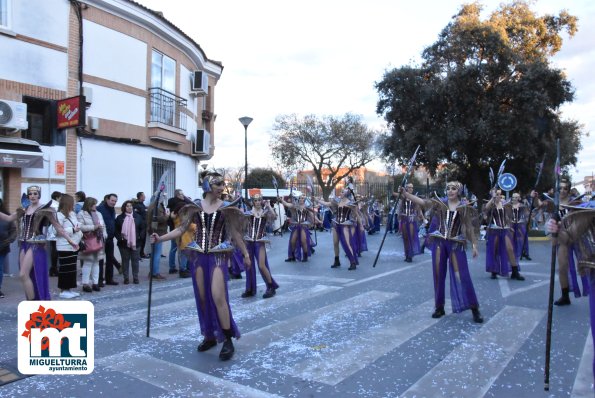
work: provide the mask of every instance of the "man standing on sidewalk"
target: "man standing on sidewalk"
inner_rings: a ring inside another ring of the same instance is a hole
[[[97,211],[102,214],[106,226],[107,238],[105,244],[105,267],[103,267],[100,259],[100,266],[99,285],[102,286],[103,282],[103,270],[105,270],[105,284],[110,285],[118,285],[118,282],[115,281],[113,277],[114,267],[119,268],[114,256],[114,246],[115,222],[116,215],[115,214],[115,207],[118,198],[116,194],[112,193],[105,196],[103,202],[97,207]]]

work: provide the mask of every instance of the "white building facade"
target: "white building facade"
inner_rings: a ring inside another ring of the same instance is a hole
[[[160,14],[130,0],[86,0],[82,2],[65,0],[0,0],[0,46],[3,50],[0,67],[0,196],[12,212],[19,204],[21,195],[29,185],[41,185],[43,200],[48,200],[52,191],[71,193],[81,191],[101,201],[106,193],[117,193],[120,203],[142,191],[150,197],[163,173],[167,170],[166,193],[171,196],[175,188],[182,188],[188,196],[195,198],[201,193],[198,182],[199,163],[213,157],[215,88],[223,69],[222,63],[208,59],[198,44]],[[79,107],[70,113],[80,116],[78,127],[57,128],[58,115],[63,109],[59,100],[84,95]],[[22,104],[26,104],[26,120],[22,116]]]

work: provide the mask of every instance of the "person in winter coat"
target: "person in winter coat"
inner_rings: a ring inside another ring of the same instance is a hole
[[[129,265],[132,269],[133,284],[139,284],[139,272],[140,250],[141,238],[146,232],[145,222],[139,214],[133,211],[133,202],[128,200],[123,203],[120,214],[116,217],[115,228],[115,236],[122,260],[122,269],[124,277],[124,284],[129,284]]]

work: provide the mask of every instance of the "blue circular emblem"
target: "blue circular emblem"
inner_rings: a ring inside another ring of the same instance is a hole
[[[517,179],[513,174],[509,173],[504,173],[499,177],[498,182],[498,184],[501,189],[505,191],[512,191],[517,185]]]

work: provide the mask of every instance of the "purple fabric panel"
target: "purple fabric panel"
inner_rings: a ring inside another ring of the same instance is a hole
[[[466,254],[462,244],[456,242],[440,239],[434,239],[432,252],[433,264],[433,271],[435,295],[435,304],[436,308],[443,307],[445,303],[445,285],[447,268],[450,273],[450,292],[452,308],[453,312],[458,313],[471,308],[475,308],[479,307],[478,302],[472,281],[470,276]],[[457,270],[455,273],[455,265],[453,260],[456,260]]]
[[[305,250],[308,256],[312,256],[312,241],[310,229],[305,226],[298,224],[296,224],[292,230],[288,244],[288,257],[293,257],[300,261],[303,259],[303,254]],[[307,246],[306,250],[302,247],[301,236],[303,230],[306,236],[306,242]],[[292,254],[291,247],[291,241],[296,233],[297,238],[294,250]]]
[[[590,291],[589,284],[589,280],[587,275],[580,277],[581,281],[579,285],[577,272],[576,267],[576,263],[575,259],[576,249],[575,245],[571,245],[568,249],[568,260],[569,280],[570,288],[573,292],[575,297],[578,298],[582,296],[588,296]],[[581,291],[581,284],[582,286],[582,294]]]
[[[352,249],[355,241],[354,236],[352,232],[352,226],[349,225],[335,224],[334,227],[339,238],[340,243],[351,264],[359,264],[358,260],[353,251],[349,247],[347,239],[348,239]],[[345,236],[345,231],[347,231],[347,238]]]
[[[512,223],[513,232],[513,236],[514,252],[518,263],[523,252],[523,247],[524,247],[527,234],[526,233],[526,225],[521,223]]]
[[[252,265],[250,269],[246,269],[246,291],[251,291],[255,293],[257,292],[256,272],[254,271],[258,268],[261,276],[264,281],[268,285],[262,273],[258,264],[258,254],[261,247],[264,249],[265,243],[263,242],[257,242],[247,241],[246,245],[251,257]],[[266,254],[266,248],[265,250],[265,266],[270,273],[272,282],[271,287],[276,289],[280,286],[276,282],[272,276],[269,265],[268,261],[268,257]]]
[[[505,243],[507,237],[510,238],[510,230],[506,229],[488,229],[487,233],[486,256],[486,272],[494,272],[504,277],[508,277],[511,271],[511,265],[509,261]]]
[[[240,335],[239,330],[233,318],[229,302],[229,298],[227,282],[229,278],[228,271],[228,267],[231,255],[227,254],[205,254],[190,250],[185,250],[192,275],[193,286],[201,333],[206,339],[215,339],[219,342],[223,342],[226,338],[223,333],[218,317],[216,307],[212,297],[211,282],[215,270],[218,269],[222,272],[225,283],[225,293],[230,320],[231,329],[234,337],[239,339]],[[203,273],[205,292],[205,302],[201,303],[196,277],[196,273],[197,269],[201,269]]]
[[[47,254],[44,244],[33,244],[26,242],[21,242],[20,250],[25,253],[30,249],[32,250],[33,258],[33,266],[30,273],[30,277],[33,283],[35,296],[34,300],[51,300],[51,297],[49,283],[49,272],[47,264]]]
[[[419,230],[418,223],[414,221],[410,221],[407,219],[405,217],[401,223],[402,227],[402,235],[404,246],[405,253],[406,257],[412,257],[421,254],[421,250],[419,238]]]
[[[232,253],[231,260],[230,266],[231,264],[231,273],[235,275],[240,275],[243,271],[244,273],[245,269],[243,261],[243,255],[240,249],[236,247]]]

